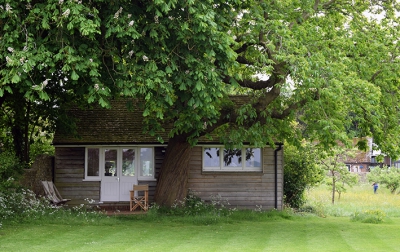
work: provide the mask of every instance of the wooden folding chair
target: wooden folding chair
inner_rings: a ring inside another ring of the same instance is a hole
[[[147,184],[145,185],[133,185],[133,190],[130,190],[130,211],[133,211],[139,207],[145,211],[149,210],[148,209],[148,186]],[[135,196],[135,192],[138,192],[137,195],[138,196]],[[142,193],[139,197],[139,192],[141,192]]]
[[[56,205],[62,205],[71,200],[72,199],[64,199],[61,195],[52,181],[41,181],[47,198],[48,198],[51,204]]]

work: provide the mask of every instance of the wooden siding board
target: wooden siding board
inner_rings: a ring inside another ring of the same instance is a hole
[[[84,147],[56,147],[55,152],[55,183],[62,196],[66,198],[70,198],[74,200],[83,200],[87,198],[92,199],[98,201],[100,193],[100,182],[96,181],[83,181],[84,175],[85,149]]]
[[[219,195],[223,198],[228,199],[231,206],[237,206],[241,208],[253,208],[257,205],[262,205],[264,209],[270,209],[274,208],[275,202],[275,173],[274,150],[270,148],[263,149],[263,172],[226,172],[202,172],[202,147],[193,147],[189,170],[188,187],[205,200],[211,200],[212,196]],[[56,147],[55,172],[55,182],[60,192],[64,197],[72,198],[77,202],[89,198],[99,201],[101,181],[83,181],[84,175],[85,147]],[[278,151],[278,206],[282,207],[283,183],[283,151]],[[158,178],[165,152],[165,147],[155,147],[155,177]],[[139,184],[149,184],[149,200],[153,203],[155,189],[157,181],[139,181]]]
[[[262,205],[269,209],[274,208],[275,204],[275,150],[271,148],[264,148],[262,157],[263,173],[229,172],[202,172],[202,147],[193,147],[190,163],[190,169],[189,174],[188,187],[205,200],[211,200],[212,196],[219,195],[227,199],[232,206],[248,207],[255,207],[255,205]],[[278,172],[278,195],[282,195],[281,191],[283,183],[279,183],[283,178],[281,166],[279,164],[283,162],[282,156],[284,152],[277,152]],[[278,196],[278,207],[281,208],[282,204]]]
[[[101,181],[84,181],[85,151],[85,147],[56,147],[55,151],[56,155],[55,162],[55,183],[58,189],[63,196],[64,197],[73,199],[73,202],[83,202],[85,198],[93,199],[97,201],[100,199],[100,193]],[[155,176],[158,177],[165,151],[165,147],[155,147]],[[153,203],[155,190],[157,182],[155,181],[139,181],[139,184],[149,184],[149,201]]]

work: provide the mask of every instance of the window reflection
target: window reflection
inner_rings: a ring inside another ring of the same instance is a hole
[[[115,149],[106,149],[104,150],[105,158],[105,176],[117,176],[117,150]]]
[[[135,176],[135,169],[134,165],[135,159],[135,150],[133,149],[123,149],[123,151],[122,156],[123,154],[122,161],[122,175],[125,176]]]

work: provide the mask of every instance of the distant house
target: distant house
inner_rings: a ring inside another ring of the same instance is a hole
[[[77,134],[71,135],[56,131],[54,139],[55,157],[54,181],[63,197],[72,199],[71,204],[81,204],[88,198],[105,204],[126,205],[129,200],[129,192],[134,184],[149,184],[150,190],[150,203],[154,198],[154,194],[167,143],[162,144],[154,137],[142,133],[142,112],[134,106],[128,111],[126,100],[113,100],[110,109],[105,109],[97,107],[86,109],[70,109],[70,115],[76,118]],[[259,205],[264,209],[282,209],[283,201],[283,147],[279,145],[275,148],[267,147],[263,149],[247,147],[235,152],[235,155],[229,155],[229,151],[225,150],[222,144],[201,139],[197,146],[193,147],[189,167],[189,177],[187,187],[197,195],[206,201],[217,195],[228,201],[233,207],[244,208],[254,208]],[[242,153],[246,153],[247,160],[242,160]]]
[[[367,151],[360,150],[356,150],[355,157],[349,157],[344,161],[350,172],[362,173],[363,172],[369,172],[371,168],[384,165],[391,166],[391,159],[383,154],[378,150],[374,150],[373,145],[374,147],[373,138],[367,138],[368,147]],[[376,157],[380,155],[384,155],[383,162],[378,162]],[[352,140],[354,147],[360,139],[356,138]]]

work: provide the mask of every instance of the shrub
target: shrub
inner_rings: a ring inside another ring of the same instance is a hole
[[[354,214],[351,218],[352,221],[358,221],[364,223],[371,223],[376,224],[381,223],[383,222],[386,215],[383,211],[379,210],[366,210],[362,212],[357,211]]]
[[[284,168],[284,201],[289,207],[299,209],[305,202],[305,190],[320,183],[323,180],[324,176],[323,170],[317,165],[317,156],[311,144],[305,144],[301,147],[297,147],[285,144],[285,148],[284,157],[285,161]]]
[[[9,189],[0,193],[0,222],[7,220],[20,221],[25,219],[33,220],[31,219],[39,218],[47,212],[55,210],[54,209],[45,198],[38,198],[31,190],[21,189]]]
[[[3,191],[2,192],[6,191],[10,188],[16,188],[19,186],[16,182],[18,178],[19,178],[23,171],[23,166],[18,160],[18,159],[13,153],[9,152],[1,152],[0,155],[0,191]]]
[[[18,189],[10,189],[5,192],[0,192],[0,229],[4,222],[5,223],[35,222],[36,221],[51,223],[82,224],[88,223],[95,224],[100,219],[104,219],[106,216],[98,210],[83,204],[70,208],[64,208],[60,206],[52,206],[46,198],[37,196],[30,190],[20,188]]]
[[[217,223],[221,217],[226,217],[231,215],[236,209],[229,208],[229,202],[221,197],[220,195],[212,196],[210,202],[206,202],[196,195],[191,190],[183,201],[177,201],[170,207],[159,206],[154,204],[151,206],[147,214],[150,219],[155,219],[160,217],[164,215],[173,216],[187,217],[186,219],[190,222],[197,224],[203,224],[207,225]]]

